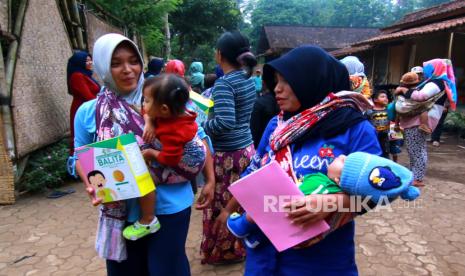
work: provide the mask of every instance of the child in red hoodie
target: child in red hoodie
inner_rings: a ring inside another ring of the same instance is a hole
[[[174,168],[181,166],[188,166],[191,173],[195,174],[201,172],[204,165],[206,154],[206,149],[199,139],[196,139],[198,127],[195,121],[196,117],[196,113],[188,110],[185,107],[189,99],[189,87],[184,79],[174,74],[161,74],[146,80],[144,84],[143,91],[144,98],[143,103],[143,113],[146,126],[143,135],[144,139],[152,140],[157,137],[161,144],[161,150],[149,149],[143,150],[144,159],[148,162],[155,161],[162,166]],[[128,239],[135,240],[149,234],[157,231],[160,227],[159,223],[154,214],[155,206],[155,192],[152,192],[139,199],[142,216],[139,221],[132,225],[125,228],[123,235]],[[155,222],[159,226],[152,226]],[[185,159],[189,160],[187,163]]]

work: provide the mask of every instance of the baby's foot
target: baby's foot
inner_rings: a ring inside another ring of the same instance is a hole
[[[244,239],[244,242],[248,248],[256,248],[264,239],[263,235],[259,230],[256,224],[249,221],[246,217],[246,213],[241,215],[237,213],[232,213],[227,221],[227,227],[232,234],[237,237]]]
[[[142,224],[138,221],[136,222],[132,225],[126,227],[123,232],[123,235],[126,239],[131,240],[136,240],[141,238],[152,233],[153,233],[157,232],[160,228],[161,226],[156,216],[149,224]]]
[[[422,124],[419,126],[419,129],[427,134],[431,134],[432,133],[432,129],[426,125]]]

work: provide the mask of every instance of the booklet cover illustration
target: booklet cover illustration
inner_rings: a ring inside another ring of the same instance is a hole
[[[155,186],[133,133],[98,142],[78,148],[76,152],[82,168],[87,179],[87,184],[92,186],[96,190],[96,195],[104,203],[133,198],[140,197],[154,190]]]

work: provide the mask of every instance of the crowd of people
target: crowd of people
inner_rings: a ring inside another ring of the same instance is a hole
[[[187,70],[182,60],[151,59],[144,74],[143,59],[135,43],[120,34],[106,34],[96,41],[92,55],[81,51],[74,54],[68,61],[68,90],[72,97],[70,154],[75,161],[74,148],[129,133],[134,133],[156,184],[156,191],[140,198],[103,204],[89,184],[78,159],[74,168],[84,182],[93,205],[100,205],[96,246],[97,254],[106,260],[107,275],[191,275],[185,248],[192,206],[203,211],[203,234],[200,249],[203,264],[219,265],[245,261],[245,275],[305,275],[309,274],[338,275],[357,275],[354,238],[355,230],[354,217],[365,213],[315,212],[299,207],[289,210],[289,223],[305,226],[320,220],[327,220],[331,230],[294,248],[279,253],[255,225],[228,190],[231,184],[274,160],[278,162],[305,194],[306,203],[329,197],[343,206],[348,204],[350,194],[360,192],[354,187],[359,171],[355,167],[365,164],[391,167],[394,181],[376,182],[385,191],[397,189],[389,194],[390,201],[398,196],[412,201],[421,193],[416,187],[424,186],[427,158],[426,138],[431,132],[434,145],[438,145],[441,128],[448,106],[454,109],[456,101],[455,81],[450,61],[441,59],[431,60],[405,74],[394,92],[373,89],[358,58],[351,55],[339,61],[317,46],[301,46],[262,66],[258,66],[248,40],[243,34],[235,31],[222,34],[217,40],[215,59],[217,65],[212,73],[204,73],[203,62],[193,61]],[[206,118],[197,113],[191,93],[198,94],[214,103]],[[385,158],[392,158],[396,162],[404,140],[410,159],[410,171]],[[326,192],[321,192],[320,181],[325,183]],[[201,187],[195,203],[196,187]],[[245,228],[247,233],[236,235]],[[100,81],[94,80],[94,72]]]

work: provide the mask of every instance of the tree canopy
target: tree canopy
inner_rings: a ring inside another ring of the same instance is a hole
[[[185,0],[170,16],[170,21],[173,32],[173,54],[179,58],[183,58],[187,62],[198,59],[208,63],[213,62],[213,51],[216,41],[220,34],[227,30],[233,30],[238,28],[239,24],[242,20],[241,13],[235,1],[227,0]]]
[[[148,55],[164,56],[164,44],[165,40],[164,27],[167,13],[171,36],[172,56],[182,60],[188,65],[192,60],[202,60],[207,70],[211,69],[214,63],[213,58],[215,43],[220,34],[227,30],[239,29],[249,37],[253,46],[257,43],[261,27],[265,25],[290,25],[356,27],[367,27],[380,28],[391,24],[409,12],[450,1],[448,0],[234,0],[93,0],[125,22],[132,29],[143,35]]]
[[[172,13],[183,0],[93,0],[108,11],[126,23],[129,28],[138,32],[144,37],[148,55],[159,55],[163,50],[164,35],[163,30],[163,16],[167,13]]]
[[[258,39],[260,28],[265,25],[295,25],[318,26],[349,27],[372,27],[379,28],[389,25],[398,20],[407,13],[420,9],[450,1],[451,0],[399,0],[395,1],[379,0],[281,0],[250,0],[243,13],[250,15],[250,24],[245,26],[245,30],[251,37],[255,43]]]

